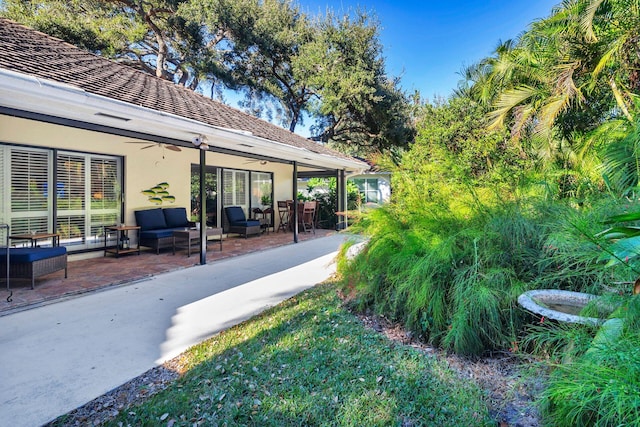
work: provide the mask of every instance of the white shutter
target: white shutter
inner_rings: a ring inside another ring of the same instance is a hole
[[[57,174],[56,179],[58,215],[57,216],[56,230],[60,235],[60,239],[66,246],[79,245],[83,245],[85,236],[86,200],[86,159],[84,155],[59,153],[57,157]]]
[[[234,171],[225,169],[223,172],[223,206],[231,206],[235,205],[234,179]]]
[[[6,202],[9,196],[8,186],[5,183],[5,176],[11,176],[7,173],[10,169],[5,162],[7,157],[5,154],[9,148],[0,145],[0,224],[9,224],[9,218],[8,213],[6,210],[7,203]],[[7,244],[7,230],[3,228],[0,231],[0,246],[3,246]]]
[[[236,171],[235,196],[235,201],[238,206],[248,207],[249,203],[248,192],[248,172],[240,171]]]
[[[49,184],[49,152],[24,149],[11,149],[11,233],[16,234],[37,231],[44,232],[49,231],[48,224],[50,199]]]
[[[118,159],[112,158],[92,157],[90,161],[91,165],[90,170],[90,192],[89,231],[87,235],[88,244],[95,247],[102,244],[100,240],[103,236],[104,225],[113,225],[122,222],[120,218],[120,208],[121,192],[119,164]]]
[[[249,177],[249,171],[225,170],[223,172],[223,202],[224,206],[241,206],[247,210],[249,205],[249,195],[248,191]]]

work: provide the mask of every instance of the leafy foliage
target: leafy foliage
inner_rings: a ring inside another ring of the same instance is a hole
[[[317,200],[319,204],[318,218],[320,227],[330,229],[335,229],[338,219],[336,214],[338,197],[337,192],[337,182],[335,178],[311,178],[307,184],[307,192],[308,196],[304,196],[300,193],[298,198],[305,200]],[[357,186],[351,181],[347,181],[347,210],[353,210],[358,208],[360,196]]]
[[[392,203],[370,214],[362,224],[370,239],[365,252],[342,268],[345,289],[357,289],[356,305],[362,309],[368,308],[397,320],[429,341],[463,354],[480,354],[489,350],[510,348],[522,333],[527,317],[516,305],[518,295],[532,288],[550,288],[601,293],[605,289],[627,292],[626,288],[610,283],[627,281],[631,276],[625,268],[605,270],[599,259],[602,251],[594,237],[601,230],[604,220],[613,213],[631,209],[630,204],[609,198],[574,204],[548,197],[543,186],[531,185],[532,162],[520,156],[520,147],[502,133],[485,131],[482,126],[484,110],[481,105],[464,98],[456,98],[440,105],[426,106],[416,143],[402,158],[392,177],[394,191]]]

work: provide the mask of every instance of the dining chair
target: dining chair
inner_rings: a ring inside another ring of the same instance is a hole
[[[305,233],[310,229],[311,229],[315,235],[315,212],[316,204],[315,200],[310,202],[304,202],[302,210],[301,220],[301,224]]]
[[[279,223],[277,231],[278,232],[281,230],[286,232],[289,225],[289,208],[286,201],[278,201],[277,203],[279,219]]]

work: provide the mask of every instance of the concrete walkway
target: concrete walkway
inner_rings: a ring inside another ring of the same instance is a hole
[[[189,347],[262,311],[328,278],[336,270],[332,262],[345,236],[339,234],[328,237],[286,246],[156,276],[147,280],[17,313],[0,317],[0,426],[38,426],[80,406],[179,354]]]

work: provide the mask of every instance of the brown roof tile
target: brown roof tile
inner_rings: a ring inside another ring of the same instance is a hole
[[[7,19],[0,18],[0,67],[13,71],[70,85],[83,89],[87,92],[195,120],[211,125],[247,131],[258,137],[323,154],[345,159],[352,158],[309,140],[299,135],[182,87],[130,67],[115,62],[83,50],[54,37],[33,30]]]

